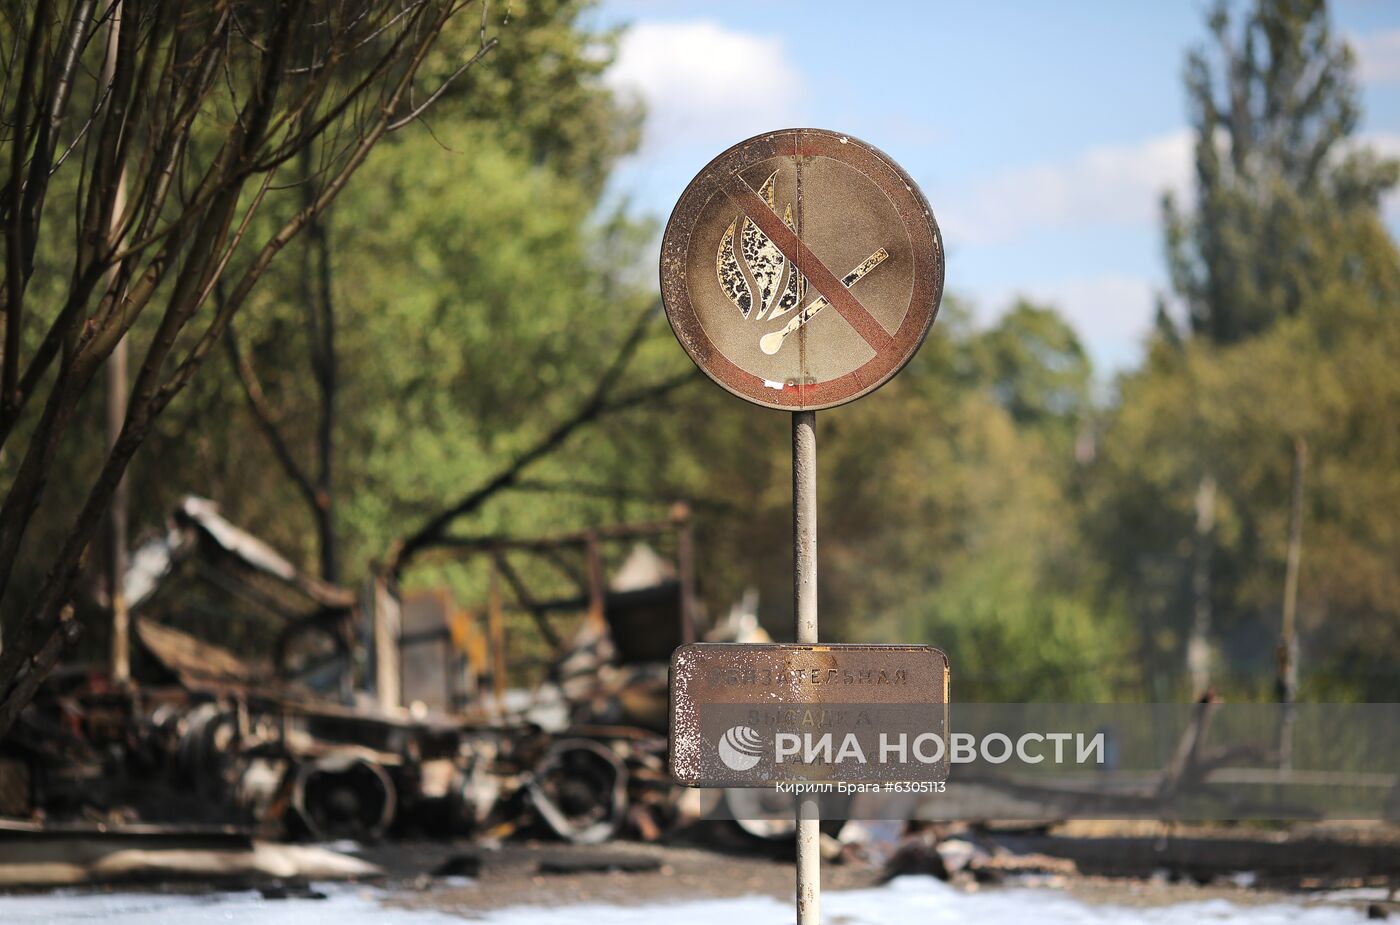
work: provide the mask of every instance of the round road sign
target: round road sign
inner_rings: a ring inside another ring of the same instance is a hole
[[[920,347],[936,315],[944,282],[944,256],[939,229],[925,198],[908,175],[884,153],[848,135],[819,129],[789,129],[764,134],[735,145],[708,164],[685,189],[667,224],[661,251],[661,286],[666,312],[679,342],[705,373],[735,395],[770,408],[814,410],[836,406],[870,393],[894,376]]]

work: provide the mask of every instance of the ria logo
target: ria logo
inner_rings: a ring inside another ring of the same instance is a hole
[[[730,769],[736,771],[748,771],[756,765],[761,757],[763,742],[761,735],[753,728],[743,725],[737,725],[730,728],[722,737],[717,747],[718,754],[722,762]]]

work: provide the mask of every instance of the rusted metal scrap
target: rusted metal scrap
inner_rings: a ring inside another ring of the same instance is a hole
[[[698,813],[666,771],[666,658],[675,646],[700,637],[688,512],[679,506],[667,520],[530,539],[500,537],[459,540],[457,556],[485,556],[493,571],[493,599],[477,613],[460,609],[446,596],[401,600],[395,585],[380,578],[365,597],[302,573],[271,546],[225,519],[211,501],[187,496],[164,531],[138,547],[122,586],[133,615],[133,681],[113,687],[105,672],[70,666],[55,672],[0,750],[0,825],[55,831],[210,831],[287,840],[367,840],[404,835],[502,836],[533,831],[588,845],[624,836],[653,839]],[[537,692],[507,689],[505,613],[524,613],[553,650],[542,676],[563,707],[547,724],[510,705],[517,694],[532,704]],[[279,627],[273,645],[247,646],[267,633],[230,631],[231,614],[192,611],[184,605],[186,581],[214,589]],[[511,562],[521,556],[545,560],[572,588],[563,593],[535,588]],[[713,627],[707,638],[761,640],[750,602],[743,616]],[[657,555],[654,541],[675,556]]]
[[[561,739],[553,742],[544,757],[527,779],[526,788],[535,809],[554,832],[569,841],[584,844],[597,844],[614,838],[626,817],[627,803],[628,771],[622,760],[606,745],[588,739]]]

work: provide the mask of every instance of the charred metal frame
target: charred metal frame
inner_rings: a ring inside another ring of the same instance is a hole
[[[503,692],[506,636],[504,617],[510,611],[528,614],[554,656],[559,656],[565,641],[550,619],[552,614],[585,612],[604,618],[608,598],[617,594],[608,590],[603,551],[608,545],[670,537],[674,547],[680,621],[679,631],[682,644],[697,640],[693,518],[688,504],[676,503],[667,519],[606,526],[537,537],[519,537],[504,535],[446,537],[441,543],[440,555],[461,562],[484,556],[490,563],[490,589],[485,610],[490,665],[496,704]],[[575,596],[542,598],[534,594],[509,556],[527,555],[549,566],[579,592]],[[413,645],[413,638],[400,636],[398,646]]]

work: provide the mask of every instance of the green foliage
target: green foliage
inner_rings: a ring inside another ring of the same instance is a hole
[[[595,261],[598,248],[627,254],[629,229],[597,226],[590,218],[592,202],[576,185],[503,150],[486,132],[465,124],[436,130],[448,152],[426,135],[398,145],[397,156],[368,163],[357,190],[348,190],[331,223],[340,374],[336,438],[338,525],[347,577],[357,576],[421,518],[490,474],[577,406],[648,297],[615,284]],[[221,491],[231,514],[288,549],[310,551],[308,523],[247,411],[231,367],[222,363],[196,401],[209,429],[229,433],[242,464],[215,453],[209,460],[223,472]],[[311,460],[318,398],[309,386],[304,349],[304,314],[294,264],[291,272],[267,280],[239,332],[298,457]],[[469,526],[476,531],[508,524],[519,533],[545,528],[549,499],[533,499],[533,513],[520,522],[502,511]],[[651,374],[645,356],[639,360],[639,378]],[[172,429],[167,438],[176,443],[184,434]]]
[[[1219,53],[1193,55],[1187,73],[1197,129],[1198,201],[1189,213],[1167,204],[1169,263],[1186,324],[1164,307],[1146,362],[1120,380],[1109,404],[1096,403],[1091,366],[1077,334],[1053,308],[1020,302],[987,327],[950,295],[929,340],[903,373],[871,398],[819,417],[822,629],[830,640],[934,643],[950,654],[957,700],[1176,699],[1190,609],[1197,487],[1207,473],[1219,484],[1208,569],[1215,642],[1230,668],[1219,680],[1233,695],[1268,696],[1281,602],[1294,440],[1306,440],[1304,552],[1299,606],[1305,694],[1338,698],[1400,696],[1393,665],[1400,646],[1400,468],[1400,259],[1376,207],[1396,171],[1348,139],[1357,117],[1346,50],[1332,38],[1320,3],[1260,2],[1236,31],[1222,13],[1211,19]],[[334,433],[336,520],[345,583],[354,584],[409,529],[491,475],[580,405],[635,317],[655,298],[632,274],[654,259],[654,227],[600,211],[600,190],[614,163],[635,144],[637,121],[598,82],[613,38],[582,29],[578,1],[516,2],[490,7],[503,39],[499,54],[452,85],[430,122],[394,138],[338,201],[328,223],[339,374]],[[703,382],[597,422],[527,471],[535,486],[588,484],[606,492],[505,491],[459,526],[461,533],[526,535],[660,515],[676,497],[698,502],[698,572],[708,612],[720,614],[749,586],[759,589],[763,622],[780,639],[791,624],[789,423]],[[250,414],[231,364],[217,358],[163,420],[131,472],[135,527],[150,530],[187,490],[219,498],[228,514],[308,565],[317,558],[311,517]],[[309,249],[273,268],[239,318],[238,335],[295,456],[311,466],[321,405],[308,359],[307,288],[317,266]],[[655,382],[689,367],[658,316],[628,372],[628,383]],[[483,576],[427,555],[406,576],[408,586],[452,585],[467,604],[481,601]],[[442,78],[461,62],[441,52],[428,69]],[[97,434],[100,408],[82,409]]]
[[[337,375],[333,421],[334,514],[344,578],[354,581],[417,521],[486,476],[577,406],[648,297],[615,278],[615,270],[637,262],[650,226],[597,212],[602,183],[615,160],[635,145],[638,114],[619,106],[599,78],[611,58],[612,36],[588,32],[578,20],[586,4],[569,0],[490,5],[490,30],[501,42],[491,55],[449,85],[423,125],[411,126],[391,139],[338,201],[327,219]],[[309,513],[248,410],[232,366],[220,361],[157,436],[136,483],[134,507],[156,521],[182,491],[205,491],[223,500],[230,514],[308,562],[315,559]],[[315,470],[322,399],[314,375],[316,331],[309,318],[315,263],[310,241],[265,277],[240,323],[237,334],[294,458],[307,472]],[[476,43],[477,22],[462,18],[425,66],[428,87],[452,74]],[[638,376],[681,365],[674,357],[656,361],[647,345],[637,362]],[[550,500],[535,498],[520,531],[545,519]],[[183,454],[181,479],[168,478],[166,452]]]
[[[1094,479],[1099,548],[1124,596],[1137,602],[1142,618],[1162,630],[1143,657],[1160,666],[1180,646],[1185,614],[1194,486],[1206,464],[1219,483],[1211,572],[1211,603],[1229,661],[1252,676],[1254,689],[1270,674],[1269,654],[1279,629],[1295,438],[1308,445],[1299,616],[1309,677],[1348,679],[1353,692],[1376,697],[1393,696],[1393,658],[1400,645],[1395,567],[1400,541],[1388,514],[1400,501],[1394,461],[1400,448],[1400,381],[1393,359],[1400,346],[1396,253],[1393,246],[1369,259],[1390,264],[1389,293],[1346,292],[1237,346],[1219,348],[1199,339],[1126,381],[1120,408],[1108,430]]]
[[[1072,441],[1064,439],[1089,409],[1064,402],[1064,395],[1087,393],[1088,365],[1063,321],[1049,309],[1024,304],[987,330],[978,330],[957,298],[949,297],[927,342],[906,369],[878,393],[818,417],[822,636],[831,640],[930,643],[946,649],[954,667],[954,697],[992,700],[1101,698],[1130,689],[1114,667],[1126,651],[1118,608],[1087,594],[1094,566],[1083,553],[1074,500]],[[728,509],[704,513],[697,550],[710,611],[726,608],[749,586],[759,591],[761,617],[776,638],[791,638],[791,487],[787,415],[756,411],[707,383],[677,396],[672,410],[651,413],[644,428],[636,420],[608,424],[605,438],[585,446],[580,460],[589,471],[669,486],[694,497],[725,499]],[[1066,372],[1077,365],[1082,381]]]
[[[408,529],[412,519],[481,480],[576,407],[647,298],[614,285],[591,257],[602,233],[589,225],[590,200],[574,185],[547,170],[527,166],[468,131],[451,134],[472,151],[471,157],[417,157],[379,164],[372,196],[356,204],[367,218],[345,234],[345,249],[366,259],[337,269],[347,310],[353,304],[361,324],[343,348],[347,368],[354,371],[344,390],[346,409],[367,409],[344,417],[342,439],[354,481],[376,486],[375,497],[354,494],[345,512],[347,533],[368,544],[361,555],[372,555]],[[422,210],[395,210],[411,186]]]
[[[1092,372],[1090,362],[1074,330],[1052,309],[1037,306],[1023,300],[1016,303],[993,328],[979,338],[974,350],[978,376],[988,381],[998,400],[1019,424],[1062,434],[1073,429],[1089,409]]]
[[[1163,698],[1195,693],[1178,684],[1191,597],[1196,491],[1205,472],[1219,483],[1208,570],[1215,643],[1234,670],[1217,677],[1232,692],[1258,697],[1272,685],[1295,438],[1309,445],[1300,605],[1305,688],[1335,696],[1392,696],[1400,538],[1386,513],[1400,508],[1397,351],[1400,266],[1375,204],[1396,171],[1349,141],[1356,117],[1348,54],[1331,36],[1320,3],[1260,2],[1237,35],[1222,13],[1211,20],[1222,64],[1194,54],[1187,71],[1198,131],[1196,208],[1166,210],[1170,270],[1189,322],[1179,331],[1166,310],[1144,366],[1123,378],[1110,407],[1094,405],[1091,367],[1077,335],[1053,309],[1020,302],[984,329],[950,296],[928,343],[905,371],[876,395],[820,418],[822,621],[827,638],[936,643],[951,655],[956,698],[981,700]],[[574,3],[512,5],[511,26],[522,31],[493,68],[473,72],[426,134],[407,135],[338,206],[331,225],[343,381],[336,438],[346,570],[355,575],[424,515],[488,476],[576,406],[647,296],[617,272],[647,261],[651,230],[597,214],[598,189],[636,125],[596,84],[607,37],[581,32]],[[701,500],[698,570],[709,611],[721,612],[750,585],[760,590],[762,619],[780,639],[790,625],[790,484],[787,423],[704,383],[598,424],[529,471],[534,481],[612,486],[615,497],[505,492],[461,528],[526,534],[656,514],[674,496]],[[254,528],[310,557],[307,532],[227,378],[204,394],[228,431],[201,457],[227,480],[214,486]],[[245,330],[271,395],[290,421],[315,415],[304,368],[298,273],[269,284]],[[637,382],[679,370],[687,363],[659,325],[636,361]],[[452,584],[471,600],[479,579],[431,559],[409,574],[410,584]]]
[[[1202,51],[1189,56],[1186,82],[1197,126],[1197,206],[1187,217],[1167,201],[1166,224],[1173,284],[1187,311],[1189,339],[1163,321],[1144,367],[1124,378],[1089,484],[1086,526],[1113,588],[1141,623],[1140,652],[1154,697],[1198,694],[1176,684],[1192,608],[1208,606],[1222,663],[1213,676],[1217,684],[1251,696],[1269,688],[1280,623],[1295,441],[1307,445],[1299,617],[1306,677],[1335,695],[1392,697],[1397,618],[1393,566],[1400,549],[1384,511],[1395,509],[1394,445],[1400,413],[1394,363],[1400,259],[1379,215],[1378,197],[1396,181],[1397,164],[1379,159],[1350,138],[1358,118],[1349,51],[1331,35],[1323,2],[1271,0],[1255,4],[1236,38],[1223,6],[1210,18],[1218,65]],[[1217,484],[1210,534],[1197,535],[1196,490],[1207,477]],[[1204,599],[1191,574],[1200,556],[1206,556]]]
[[[949,652],[958,700],[970,701],[1110,702],[1132,693],[1131,648],[1125,623],[1081,598],[1029,581],[1038,572],[1012,554],[986,553],[955,572],[946,583],[902,611],[904,621]]]
[[[512,0],[487,6],[491,31],[502,40],[486,67],[472,69],[451,85],[444,110],[451,112],[452,121],[465,120],[484,125],[505,149],[578,184],[586,196],[597,197],[617,158],[634,150],[640,139],[641,111],[616,99],[602,84],[602,76],[615,56],[617,32],[592,32],[580,21],[592,0]],[[474,24],[464,17],[451,25],[459,35],[458,47],[472,47]],[[440,76],[449,75],[459,62],[445,58],[429,62]],[[449,121],[436,114],[433,125]]]
[[[1396,183],[1400,165],[1348,144],[1359,117],[1350,50],[1332,35],[1324,0],[1258,0],[1235,36],[1226,4],[1221,3],[1209,19],[1216,51],[1197,50],[1188,56],[1185,81],[1196,135],[1196,208],[1186,215],[1169,196],[1164,203],[1169,262],[1174,288],[1186,303],[1190,330],[1220,343],[1233,343],[1264,330],[1281,317],[1293,315],[1311,303],[1350,265],[1338,252],[1330,232],[1357,216],[1374,216],[1380,195]]]

